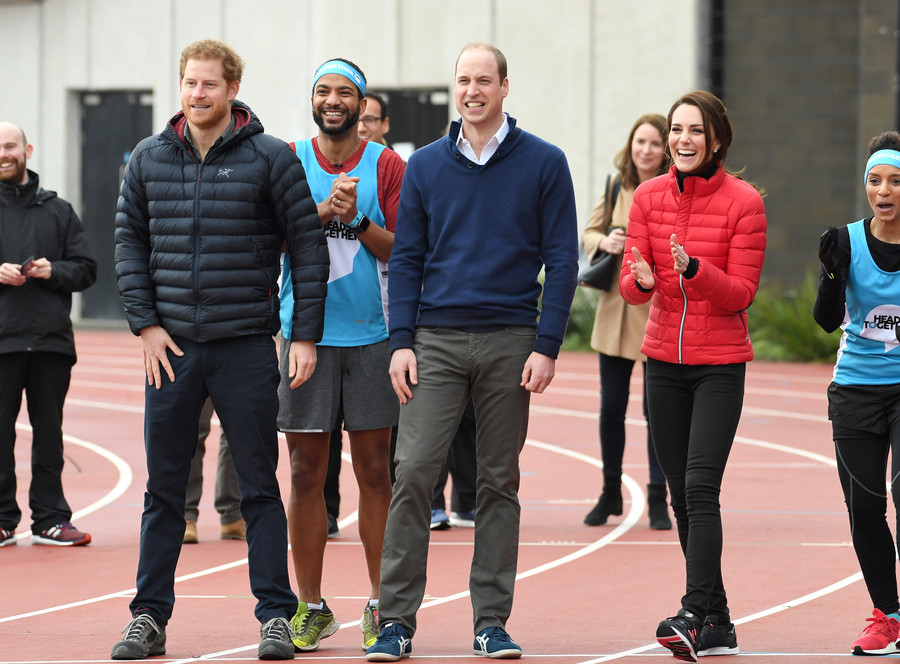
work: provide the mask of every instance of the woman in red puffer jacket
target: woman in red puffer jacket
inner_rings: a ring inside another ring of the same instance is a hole
[[[620,276],[620,293],[632,305],[651,301],[650,314],[641,351],[648,357],[646,375],[650,425],[657,456],[668,481],[681,546],[686,559],[687,587],[678,614],[659,623],[656,639],[679,658],[694,662],[699,655],[734,654],[738,649],[721,573],[722,527],[719,500],[721,481],[742,410],[746,362],[754,358],[745,315],[756,293],[764,257],[766,221],[762,198],[757,190],[723,167],[733,134],[726,110],[720,99],[707,92],[695,91],[679,98],[668,113],[668,145],[674,164],[668,173],[641,184],[635,192],[627,229],[626,260]]]

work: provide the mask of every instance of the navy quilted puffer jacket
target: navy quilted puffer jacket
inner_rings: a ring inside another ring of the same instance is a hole
[[[148,326],[161,325],[169,334],[200,342],[260,333],[275,334],[279,327],[278,279],[280,272],[280,255],[285,243],[291,258],[294,295],[293,339],[316,340],[321,339],[329,261],[322,227],[300,162],[286,143],[265,133],[261,123],[247,106],[235,100],[232,110],[236,130],[211,148],[202,164],[184,138],[185,116],[179,111],[163,132],[140,141],[129,160],[120,192],[116,222],[116,273],[128,323],[135,335]]]

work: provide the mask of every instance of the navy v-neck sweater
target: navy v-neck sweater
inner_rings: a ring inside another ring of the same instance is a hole
[[[573,186],[565,155],[560,149],[517,127],[515,119],[509,116],[510,132],[485,165],[478,165],[462,155],[455,145],[462,124],[453,122],[448,135],[414,153],[409,161],[402,187],[393,248],[389,268],[389,324],[391,349],[412,348],[416,326],[443,327],[475,332],[498,330],[510,326],[538,326],[534,351],[556,359],[562,343],[577,280],[577,222]],[[540,311],[538,305],[542,290],[538,277],[543,266],[546,270]]]

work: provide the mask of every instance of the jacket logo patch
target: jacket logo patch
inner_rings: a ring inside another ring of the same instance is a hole
[[[234,170],[231,168],[226,168],[222,167],[221,169],[220,167],[217,173],[217,177],[222,177],[229,178],[229,174]]]

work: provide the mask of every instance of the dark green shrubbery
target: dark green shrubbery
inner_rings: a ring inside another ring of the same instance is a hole
[[[766,360],[791,361],[834,362],[841,335],[841,330],[828,334],[817,325],[812,316],[817,290],[817,275],[810,271],[798,287],[789,289],[774,283],[761,287],[753,304],[748,310],[749,327],[756,357]]]
[[[577,287],[569,319],[563,350],[580,351],[591,351],[590,342],[596,311],[596,306],[598,298],[598,291],[582,287]]]

